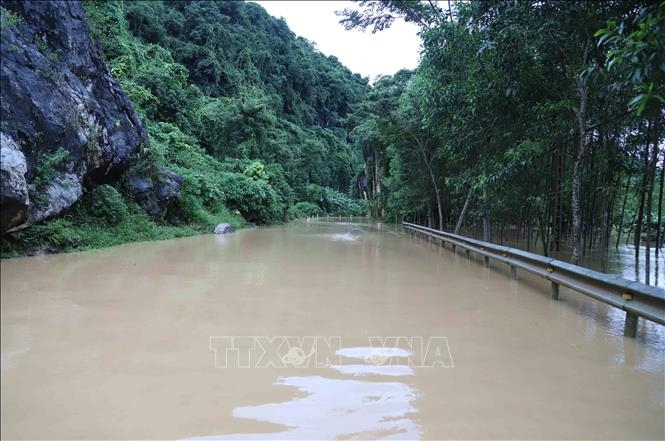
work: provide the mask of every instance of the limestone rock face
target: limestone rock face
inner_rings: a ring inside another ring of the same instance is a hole
[[[130,192],[138,203],[141,204],[148,214],[154,218],[158,218],[164,215],[168,207],[179,195],[181,186],[183,182],[183,178],[172,171],[164,169],[159,171],[156,176],[149,177],[143,176],[130,176],[128,180]]]
[[[134,154],[147,139],[147,135],[128,98],[99,56],[90,34],[81,5],[75,1],[3,1],[2,6],[15,18],[10,21],[3,19],[1,35],[1,80],[0,113],[2,137],[2,197],[0,204],[2,215],[2,233],[11,228],[23,227],[62,213],[81,197],[84,188],[113,181],[128,167]]]
[[[28,223],[33,224],[45,219],[61,213],[68,208],[82,196],[83,190],[79,177],[71,173],[65,173],[53,179],[47,185],[39,194],[40,198],[33,203],[29,212]]]
[[[0,203],[2,206],[0,213],[1,229],[3,232],[10,228],[20,225],[26,221],[27,217],[28,207],[30,203],[25,175],[27,170],[26,160],[18,145],[14,141],[13,139],[3,133],[0,133]]]

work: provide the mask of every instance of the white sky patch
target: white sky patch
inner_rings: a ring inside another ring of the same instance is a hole
[[[379,75],[391,75],[404,68],[413,69],[418,66],[421,43],[417,33],[420,29],[415,25],[397,19],[390,28],[374,34],[369,31],[352,30],[348,31],[339,23],[340,18],[334,12],[348,8],[356,9],[357,5],[350,1],[256,1],[274,17],[283,18],[294,33],[316,43],[317,49],[325,55],[333,55],[352,71],[372,80]]]

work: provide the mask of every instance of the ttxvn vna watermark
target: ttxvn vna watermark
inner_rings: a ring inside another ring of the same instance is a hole
[[[447,338],[440,336],[412,336],[368,337],[366,345],[358,344],[358,339],[353,339],[354,345],[344,344],[341,336],[211,336],[209,346],[214,355],[214,365],[218,368],[320,368],[341,365],[345,363],[357,363],[359,359],[366,364],[381,366],[408,366],[412,368],[452,368],[454,364]]]

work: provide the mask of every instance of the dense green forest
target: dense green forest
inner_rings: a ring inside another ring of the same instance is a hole
[[[353,74],[333,57],[327,57],[315,50],[311,43],[294,35],[283,20],[272,18],[258,4],[239,2],[92,2],[85,2],[87,18],[112,72],[130,95],[150,133],[152,144],[150,153],[159,156],[145,162],[164,161],[185,177],[185,188],[191,190],[193,196],[208,192],[206,200],[191,200],[192,207],[181,207],[186,220],[195,220],[198,210],[213,210],[219,194],[227,193],[225,203],[232,209],[238,209],[248,221],[263,223],[287,220],[289,208],[299,201],[317,202],[325,197],[330,206],[319,207],[331,211],[358,211],[353,202],[344,198],[358,163],[346,140],[346,132],[341,122],[348,112],[368,91],[367,80]],[[245,176],[218,179],[224,172],[239,172]],[[234,189],[255,196],[256,200],[232,194]],[[301,205],[306,210],[316,210],[313,206]],[[237,182],[245,177],[258,179]],[[180,141],[188,146],[175,146]]]
[[[131,99],[149,137],[126,175],[156,176],[164,167],[184,178],[177,201],[155,220],[127,195],[125,178],[88,190],[64,217],[50,220],[3,238],[3,253],[10,254],[45,244],[54,249],[76,249],[108,245],[132,240],[171,237],[209,230],[221,221],[236,225],[284,222],[299,217],[328,214],[366,215],[366,202],[352,197],[362,162],[347,140],[349,129],[345,121],[349,113],[370,91],[367,79],[351,72],[335,58],[320,53],[312,43],[292,33],[284,21],[270,16],[259,4],[240,2],[166,1],[93,1],[82,1],[90,30],[109,69]],[[46,167],[59,161],[57,154],[47,159]]]
[[[377,81],[365,102],[353,109],[351,137],[369,160],[368,189],[373,215],[398,220],[406,218],[441,229],[476,234],[488,241],[534,239],[546,254],[570,243],[573,263],[591,246],[615,246],[624,240],[649,247],[661,245],[663,236],[663,141],[665,137],[665,2],[583,1],[574,2],[496,1],[453,2],[449,10],[443,2],[398,1],[380,2],[359,1],[360,9],[343,11],[342,21],[347,28],[368,28],[373,32],[382,31],[398,16],[419,25],[424,46],[421,63],[414,72],[404,71]]]
[[[311,43],[294,35],[283,21],[269,16],[258,4],[241,2],[125,2],[89,1],[84,3],[88,20],[112,73],[130,96],[149,132],[151,143],[141,166],[151,167],[156,162],[163,162],[186,179],[178,213],[170,213],[186,222],[205,221],[207,214],[214,214],[220,201],[233,210],[238,210],[248,222],[269,223],[288,220],[290,208],[295,207],[296,215],[326,212],[362,213],[361,207],[345,196],[359,163],[346,141],[346,131],[342,123],[350,108],[362,99],[369,89],[365,79],[353,74],[333,57],[327,57],[315,50]]]
[[[258,4],[232,1],[106,1],[84,0],[86,18],[110,71],[129,95],[150,137],[131,167],[145,176],[165,167],[184,178],[178,201],[157,219],[150,218],[124,194],[122,180],[89,190],[65,217],[38,224],[3,241],[3,250],[20,251],[22,244],[50,242],[59,248],[87,247],[132,240],[188,234],[209,229],[218,222],[269,224],[317,214],[369,215],[390,222],[408,220],[493,241],[522,240],[548,254],[570,245],[573,263],[591,246],[614,247],[623,241],[659,248],[663,238],[663,141],[665,137],[665,3],[645,1],[560,2],[518,1],[433,2],[429,1],[356,1],[356,7],[339,12],[342,25],[379,32],[401,17],[420,26],[423,46],[419,68],[379,78],[374,84],[345,68],[336,58],[319,53],[311,42],[294,35],[283,20],[272,18]]]

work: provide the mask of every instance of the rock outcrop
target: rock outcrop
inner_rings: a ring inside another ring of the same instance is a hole
[[[21,228],[62,213],[81,197],[83,188],[115,180],[130,164],[132,156],[148,137],[130,101],[99,56],[90,35],[81,5],[74,1],[2,1],[3,17],[1,36],[1,89],[0,106],[2,161],[0,210],[2,214],[2,233],[13,228]]]
[[[7,230],[10,226],[17,225],[27,217],[27,212],[29,204],[29,199],[27,183],[25,177],[27,169],[26,160],[18,145],[10,138],[3,133],[0,133],[0,199],[2,202],[2,208],[0,211],[0,227],[3,232]]]
[[[175,173],[165,169],[158,171],[155,176],[150,177],[134,175],[128,178],[128,188],[134,199],[138,203],[143,207],[148,214],[154,218],[162,217],[165,213],[171,202],[175,200],[179,195],[179,191],[184,179]]]

